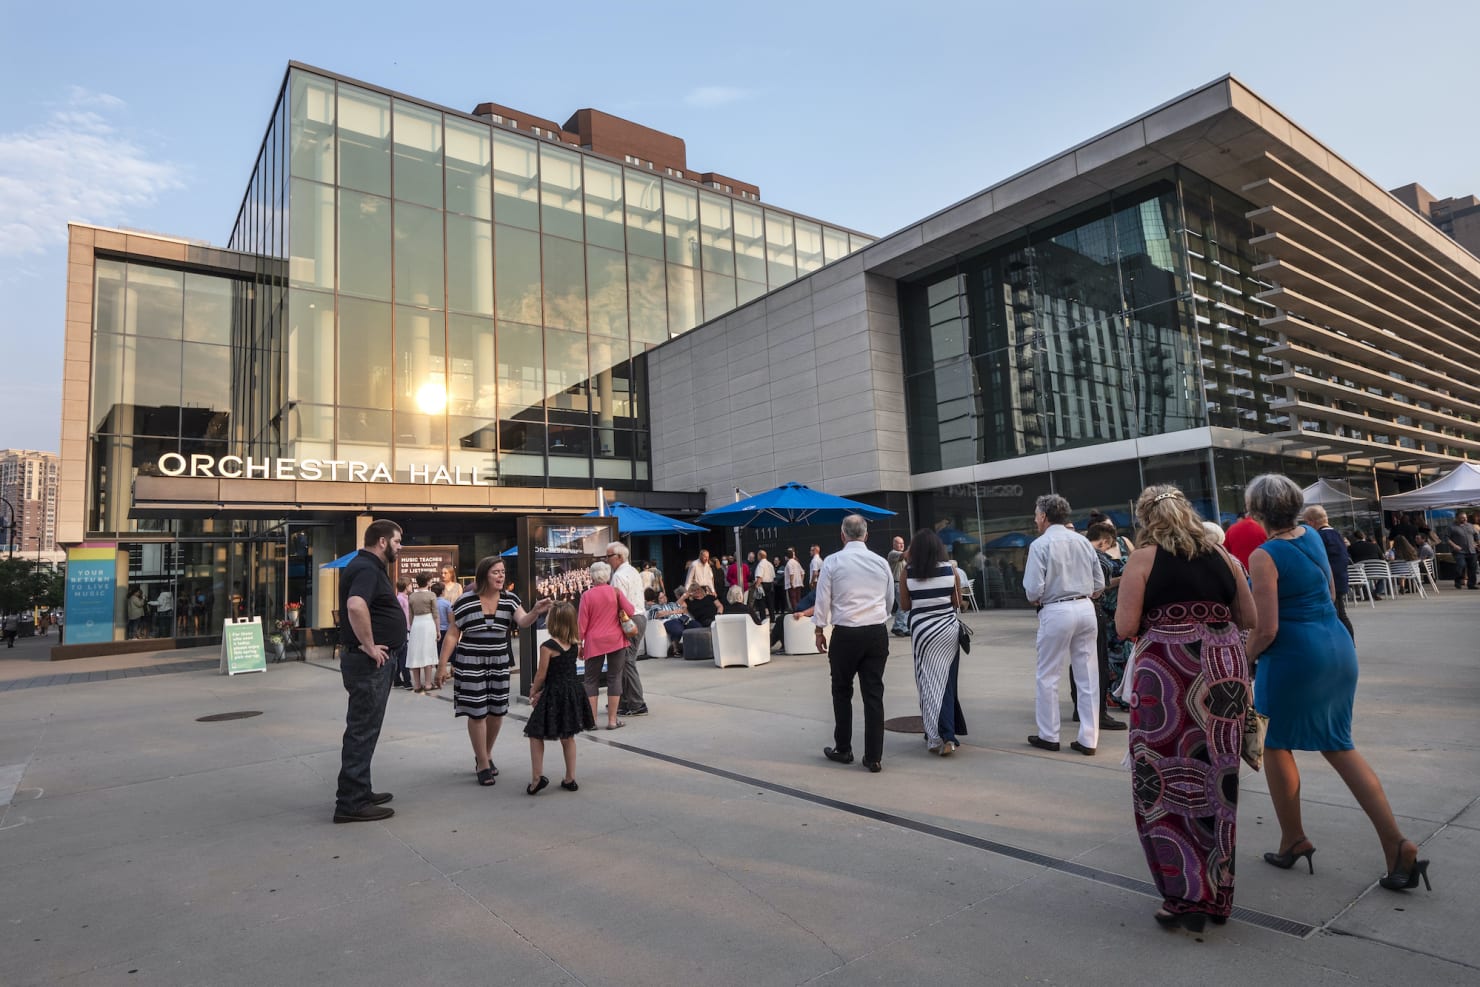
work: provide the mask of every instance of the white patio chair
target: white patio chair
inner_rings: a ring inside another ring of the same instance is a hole
[[[1363,594],[1365,594],[1370,606],[1375,609],[1374,595],[1371,584],[1364,569],[1358,564],[1353,564],[1348,567],[1348,594],[1353,603],[1358,602]]]
[[[1420,560],[1419,565],[1421,576],[1421,581],[1426,580],[1430,585],[1437,596],[1440,591],[1435,576],[1435,564],[1433,558],[1425,558]]]
[[[1418,564],[1412,561],[1396,561],[1388,564],[1393,577],[1397,580],[1405,581],[1420,598],[1427,598],[1424,590]]]
[[[1386,596],[1396,596],[1396,588],[1388,562],[1384,560],[1368,560],[1361,564],[1375,593],[1382,593]]]

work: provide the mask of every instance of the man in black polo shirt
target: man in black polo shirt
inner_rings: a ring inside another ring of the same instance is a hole
[[[396,668],[392,656],[407,640],[406,620],[386,568],[396,557],[401,544],[401,527],[389,520],[377,520],[367,527],[362,548],[341,573],[339,602],[342,618],[341,639],[345,646],[341,661],[342,680],[349,697],[334,818],[335,823],[382,820],[395,814],[387,804],[393,795],[372,791],[370,770]]]

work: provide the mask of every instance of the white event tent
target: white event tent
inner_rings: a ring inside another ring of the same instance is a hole
[[[1391,495],[1383,498],[1382,507],[1390,511],[1425,510],[1437,508],[1460,507],[1480,504],[1480,466],[1470,462],[1464,462],[1450,473],[1428,485],[1406,493]]]

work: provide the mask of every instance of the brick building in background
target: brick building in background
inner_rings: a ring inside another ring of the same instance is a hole
[[[8,449],[0,451],[0,495],[9,507],[0,509],[5,521],[9,522],[13,511],[16,528],[13,536],[2,539],[6,551],[13,545],[16,553],[56,550],[56,533],[58,478],[58,457],[56,453]]]

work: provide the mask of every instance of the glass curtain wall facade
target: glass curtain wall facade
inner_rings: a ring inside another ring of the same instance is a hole
[[[401,480],[413,469],[477,467],[481,482],[511,485],[636,488],[650,486],[644,351],[865,245],[869,240],[789,214],[469,117],[295,68],[290,73],[231,239],[231,247],[284,261],[286,309],[281,318],[264,317],[273,380],[253,382],[262,399],[245,431],[281,456],[384,461]]]
[[[1082,205],[1069,215],[1030,228],[900,284],[912,473],[926,473],[1212,425],[1255,437],[1289,430],[1289,416],[1271,407],[1283,390],[1267,383],[1284,365],[1263,351],[1278,342],[1258,326],[1274,309],[1254,296],[1271,287],[1252,272],[1263,259],[1249,241],[1261,233],[1245,217],[1251,205],[1184,169],[1174,169],[1154,180]],[[953,556],[974,578],[980,606],[1023,606],[1021,579],[1036,495],[1052,491],[1068,497],[1081,531],[1091,511],[1101,511],[1129,532],[1134,498],[1150,483],[1176,483],[1205,517],[1231,522],[1242,509],[1242,490],[1250,477],[1266,471],[1282,471],[1304,485],[1333,474],[1370,489],[1372,473],[1317,464],[1313,459],[1218,447],[1045,471],[1036,466],[1021,477],[917,492],[916,521],[948,532]]]

